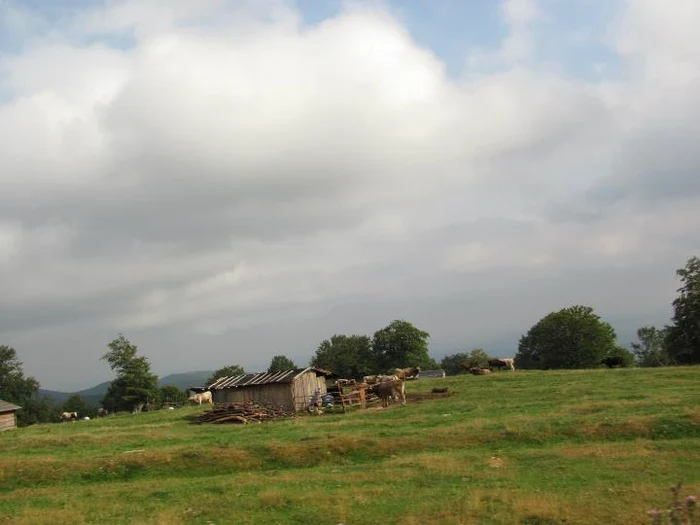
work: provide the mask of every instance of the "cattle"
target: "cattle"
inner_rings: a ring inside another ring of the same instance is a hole
[[[61,421],[74,421],[78,419],[78,415],[77,412],[63,412],[60,417]]]
[[[97,409],[97,416],[100,417],[105,417],[108,415],[108,411],[105,408],[101,407]]]
[[[205,391],[207,392],[197,393],[189,397],[189,402],[194,405],[200,405],[203,403],[208,403],[213,404],[212,393],[209,391]]]
[[[487,375],[492,373],[490,369],[488,368],[483,369],[478,367],[473,367],[469,369],[469,372],[473,375]]]
[[[405,382],[398,378],[391,380],[377,383],[369,387],[371,392],[377,395],[382,401],[382,406],[388,407],[390,400],[401,398],[402,402],[402,406],[406,404],[405,386]]]
[[[488,367],[491,369],[495,368],[499,369],[506,368],[514,371],[515,369],[513,361],[515,361],[511,358],[498,358],[494,359],[488,359]]]
[[[612,368],[616,366],[624,367],[625,365],[623,358],[619,356],[611,356],[605,358],[600,361],[600,364],[605,364],[608,368]]]
[[[394,375],[403,380],[412,379],[417,379],[420,373],[420,367],[410,367],[408,368],[396,368],[394,371]]]

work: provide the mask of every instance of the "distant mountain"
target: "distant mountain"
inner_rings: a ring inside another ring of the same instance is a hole
[[[203,386],[205,382],[213,373],[213,371],[196,371],[190,372],[171,374],[158,379],[158,386],[175,386],[180,389],[185,390],[192,386]],[[90,388],[75,392],[81,396],[88,404],[98,405],[109,387],[110,382],[106,381]],[[40,397],[47,396],[55,404],[60,405],[66,401],[74,392],[63,392],[43,389],[39,389],[38,393]]]
[[[166,386],[171,385],[186,391],[189,387],[204,386],[205,381],[215,372],[213,371],[193,371],[195,372],[177,373],[166,376],[159,379],[159,386]]]

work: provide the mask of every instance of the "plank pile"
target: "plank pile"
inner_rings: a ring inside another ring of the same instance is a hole
[[[213,409],[203,414],[197,418],[198,423],[235,423],[239,424],[260,423],[264,421],[291,418],[295,416],[294,412],[285,409],[279,406],[251,401],[246,402],[241,402],[223,403],[215,405]]]

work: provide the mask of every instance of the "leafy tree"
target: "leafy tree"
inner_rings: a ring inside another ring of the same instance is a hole
[[[667,329],[666,346],[669,358],[674,362],[681,364],[691,364],[700,362],[700,257],[691,257],[687,262],[685,267],[676,271],[677,276],[681,278],[682,286],[676,291],[680,294],[672,303],[674,314],[672,318],[672,325]]]
[[[669,364],[669,358],[665,347],[666,329],[659,330],[653,326],[645,326],[637,329],[638,342],[631,343],[631,347],[636,359],[637,364],[642,367],[654,367],[665,366]]]
[[[602,358],[616,351],[616,335],[612,326],[600,318],[594,311],[592,307],[576,305],[549,314],[536,323],[520,340],[515,360],[517,368],[539,368],[543,369],[586,368],[597,366]]]
[[[4,400],[22,407],[17,413],[18,426],[26,426],[38,422],[50,421],[55,410],[48,398],[38,398],[39,382],[33,377],[24,377],[22,362],[18,360],[16,350],[6,345],[0,345],[0,392]]]
[[[371,339],[364,335],[336,335],[320,343],[310,363],[312,366],[330,370],[341,377],[359,379],[366,375],[375,374],[378,369],[372,351]]]
[[[205,383],[206,386],[210,385],[220,378],[225,377],[237,376],[245,374],[244,368],[239,365],[230,365],[221,368],[217,370],[209,377]]]
[[[634,354],[627,349],[621,346],[617,346],[603,357],[621,357],[623,361],[623,367],[633,367],[635,364],[635,358]]]
[[[465,352],[459,352],[451,355],[447,355],[442,359],[440,363],[440,367],[445,370],[446,375],[455,375],[466,372],[465,371],[460,364],[465,363],[470,359],[469,353]]]
[[[158,390],[157,383],[158,377],[150,372],[150,364],[147,358],[143,356],[137,356],[138,347],[126,339],[123,335],[119,334],[117,338],[108,344],[109,351],[101,358],[109,363],[111,369],[117,373],[117,377],[110,384],[101,405],[109,411],[139,410],[144,404],[154,402]]]
[[[163,403],[167,403],[182,404],[186,403],[188,396],[186,391],[184,391],[173,385],[169,385],[158,388],[158,392],[157,401],[159,405]]]
[[[417,366],[424,369],[437,368],[437,363],[428,355],[428,341],[430,334],[417,328],[407,321],[401,320],[395,320],[386,327],[375,332],[372,342],[372,352],[379,369],[389,371],[397,367]]]
[[[489,356],[483,349],[478,348],[472,350],[469,355],[467,360],[468,366],[477,366],[481,368],[487,368],[488,364]]]
[[[69,398],[65,400],[61,407],[61,412],[77,412],[78,416],[82,417],[86,416],[90,417],[94,417],[96,413],[95,407],[89,405],[78,393],[73,393]]]
[[[283,371],[297,368],[293,361],[287,357],[283,355],[275,355],[272,359],[268,369],[269,373],[275,372],[279,372]]]

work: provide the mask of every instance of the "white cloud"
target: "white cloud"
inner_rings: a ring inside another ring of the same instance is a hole
[[[444,63],[413,41],[407,30],[385,10],[356,5],[317,26],[303,26],[285,2],[123,2],[84,14],[64,28],[65,33],[36,43],[16,57],[0,57],[13,96],[0,102],[0,335],[30,346],[22,360],[39,371],[52,361],[41,349],[62,334],[84,331],[103,336],[124,329],[160,364],[176,362],[180,369],[200,367],[170,349],[178,338],[210,346],[210,363],[234,361],[258,367],[284,343],[309,356],[314,344],[337,328],[357,331],[357,320],[333,317],[344,305],[361,304],[367,332],[379,328],[401,314],[420,324],[422,312],[437,312],[448,298],[466,297],[455,316],[472,317],[484,340],[523,330],[521,313],[505,311],[497,326],[482,317],[489,311],[467,301],[473,291],[496,302],[496,295],[519,289],[512,306],[527,304],[528,312],[557,308],[562,289],[540,294],[524,286],[529,280],[600,271],[600,284],[580,288],[575,296],[575,282],[566,289],[572,302],[589,298],[619,309],[639,307],[605,298],[611,285],[605,276],[622,268],[652,265],[667,278],[699,245],[693,224],[700,188],[693,180],[700,162],[694,145],[700,113],[699,49],[693,26],[685,23],[693,2],[668,4],[661,13],[653,1],[626,4],[613,35],[627,67],[623,79],[609,78],[594,84],[563,77],[536,64],[536,49],[531,44],[535,23],[547,14],[535,1],[509,1],[502,4],[510,35],[496,52],[501,72],[448,79]],[[84,42],[91,33],[133,31],[134,46],[121,50]],[[459,330],[426,313],[449,337],[430,327],[437,345],[458,344],[451,337]],[[231,338],[247,350],[231,354]],[[101,347],[106,341],[85,340],[85,347]],[[660,297],[658,312],[667,308],[667,297]],[[84,360],[87,349],[73,351]]]

